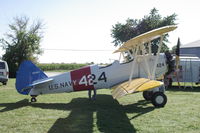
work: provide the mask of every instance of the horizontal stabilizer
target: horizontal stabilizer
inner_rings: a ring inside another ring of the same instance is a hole
[[[150,90],[150,89],[158,87],[163,85],[163,83],[159,81],[152,80],[144,78],[138,78],[131,81],[132,82],[127,81],[113,87],[112,95],[114,99],[116,99],[128,94],[130,94],[134,92],[138,92]]]
[[[44,79],[35,81],[31,84],[28,86],[33,86],[42,85],[50,82],[53,81],[53,78],[48,78]]]

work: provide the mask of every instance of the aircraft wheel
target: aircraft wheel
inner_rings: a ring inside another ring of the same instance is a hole
[[[155,92],[152,96],[151,101],[154,106],[159,108],[160,107],[164,107],[167,102],[167,98],[165,94],[162,92]]]
[[[7,82],[3,82],[3,85],[7,85]]]
[[[34,97],[32,97],[31,100],[31,102],[37,102],[37,99]]]
[[[153,94],[153,92],[151,91],[144,91],[143,94],[144,99],[148,101],[152,99],[151,98]]]

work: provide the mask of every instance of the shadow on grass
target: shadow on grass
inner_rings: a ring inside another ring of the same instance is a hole
[[[0,112],[5,112],[10,111],[24,107],[29,106],[30,106],[29,100],[28,99],[24,99],[15,103],[0,103],[0,107],[6,107],[4,109],[0,110]]]
[[[62,133],[62,132],[77,133],[81,132],[82,133],[92,133],[94,128],[92,127],[97,124],[97,127],[100,132],[109,133],[132,133],[136,132],[136,130],[132,124],[130,123],[130,119],[134,119],[135,118],[151,111],[155,109],[152,107],[146,106],[149,102],[142,100],[136,103],[129,105],[120,105],[117,100],[113,100],[112,96],[108,95],[98,95],[96,101],[89,101],[88,98],[78,98],[74,99],[69,103],[38,103],[30,104],[27,99],[22,100],[16,103],[6,103],[0,104],[0,106],[4,106],[5,108],[1,110],[0,111],[1,112],[9,111],[12,110],[28,106],[36,107],[37,108],[47,109],[64,110],[71,111],[69,115],[65,118],[61,118],[57,119],[55,123],[53,125],[49,130],[48,132],[51,133],[57,132]],[[126,113],[136,113],[136,115],[131,118],[127,117]]]
[[[141,100],[136,103],[129,105],[124,106],[124,109],[126,113],[136,113],[136,115],[131,118],[130,119],[130,120],[140,116],[144,114],[148,113],[154,110],[155,108],[155,107],[147,105],[147,104],[151,103],[150,101],[142,100]]]
[[[194,86],[193,88],[189,87],[184,88],[183,86],[180,86],[180,88],[177,86],[173,86],[168,88],[165,90],[172,91],[179,91],[192,92],[200,92],[200,86]]]

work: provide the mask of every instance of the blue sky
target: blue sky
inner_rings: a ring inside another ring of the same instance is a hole
[[[0,0],[0,38],[3,37],[3,34],[8,31],[8,24],[12,22],[13,17],[23,15],[29,16],[31,20],[40,19],[45,23],[44,36],[40,46],[45,49],[60,49],[99,50],[112,50],[110,51],[55,51],[45,50],[43,55],[39,56],[39,62],[67,62],[65,63],[73,62],[81,63],[86,62],[97,62],[95,63],[105,62],[109,63],[112,59],[118,59],[118,55],[111,52],[116,49],[111,42],[113,40],[110,35],[112,26],[118,22],[124,22],[128,18],[135,18],[139,19],[148,14],[153,7],[157,8],[162,16],[170,15],[175,12],[178,16],[177,24],[179,22],[178,29],[170,34],[170,42],[167,46],[171,47],[176,44],[178,36],[180,37],[182,44],[185,44],[200,39],[200,27],[198,26],[200,22],[200,18],[198,14],[200,11],[198,0],[183,1],[181,0],[141,0],[137,1],[133,0]],[[4,51],[0,50],[0,55],[2,55]]]

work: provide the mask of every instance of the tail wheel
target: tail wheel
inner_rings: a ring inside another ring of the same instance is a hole
[[[162,92],[155,92],[152,96],[151,101],[154,106],[159,108],[160,107],[164,107],[167,102],[167,98],[165,94]]]
[[[32,99],[31,97],[31,103],[36,102],[37,102],[37,98],[36,100],[37,95],[31,95]]]
[[[37,99],[34,97],[31,98],[31,103],[36,102],[37,102]]]
[[[152,91],[144,91],[143,94],[144,99],[148,101],[151,100],[153,93]]]

